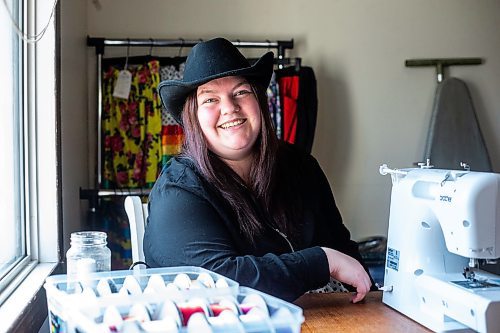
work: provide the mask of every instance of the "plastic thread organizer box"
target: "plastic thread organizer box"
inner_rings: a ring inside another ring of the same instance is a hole
[[[67,275],[57,275],[47,278],[45,285],[48,305],[50,329],[50,333],[106,333],[113,332],[198,333],[213,332],[278,333],[299,333],[304,320],[301,308],[277,298],[247,287],[239,287],[238,283],[223,276],[199,267],[186,266],[162,268],[116,271],[87,274],[76,283],[68,282]]]

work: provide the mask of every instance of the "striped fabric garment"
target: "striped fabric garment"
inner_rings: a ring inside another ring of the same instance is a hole
[[[181,126],[177,124],[162,125],[161,145],[162,147],[162,165],[166,164],[170,158],[180,153],[181,152],[183,137],[183,130]]]

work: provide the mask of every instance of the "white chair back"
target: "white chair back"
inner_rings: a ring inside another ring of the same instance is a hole
[[[148,214],[148,209],[147,204],[143,204],[139,196],[126,196],[124,203],[125,210],[129,220],[131,241],[132,258],[133,264],[139,261],[143,262],[145,261],[143,249],[143,240]]]

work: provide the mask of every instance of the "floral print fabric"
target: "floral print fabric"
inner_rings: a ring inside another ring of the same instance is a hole
[[[123,69],[116,66],[109,66],[103,73],[103,105],[102,122],[103,144],[103,175],[102,188],[148,188],[152,187],[161,169],[161,131],[162,121],[161,113],[162,109],[157,89],[160,79],[159,68],[159,61],[152,60],[142,65],[132,66],[128,68],[132,75],[132,80],[129,98],[125,99],[113,97],[113,92],[119,73]]]

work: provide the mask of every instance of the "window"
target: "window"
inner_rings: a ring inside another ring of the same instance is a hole
[[[23,159],[23,131],[22,100],[22,67],[23,51],[16,34],[5,11],[2,11],[0,18],[0,61],[0,111],[0,133],[3,150],[3,161],[0,165],[0,211],[2,211],[2,231],[0,235],[0,288],[4,287],[14,275],[15,268],[19,266],[20,262],[27,257],[26,244],[26,233],[24,211],[20,208],[24,206],[23,194],[24,190],[23,175],[24,164]],[[19,18],[20,8],[13,6],[14,0],[7,1],[12,9],[12,16]]]
[[[22,282],[43,263],[57,263],[58,232],[57,173],[56,146],[57,142],[55,96],[55,30],[52,18],[55,7],[53,2],[29,0],[2,0],[0,8],[0,143],[2,150],[0,165],[0,208],[1,214],[0,229],[0,311],[19,289]],[[13,304],[20,309],[27,305],[25,304]]]

